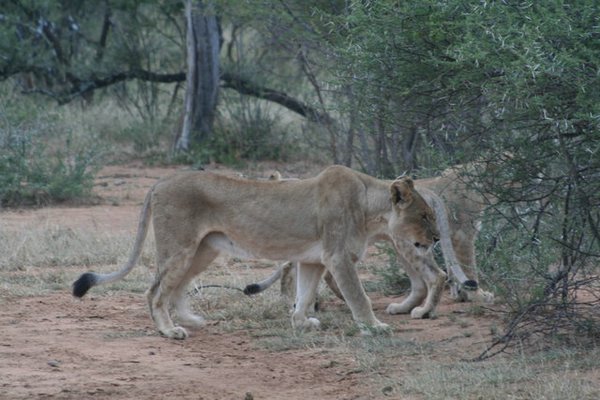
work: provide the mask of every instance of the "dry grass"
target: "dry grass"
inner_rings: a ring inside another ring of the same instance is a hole
[[[0,224],[0,271],[2,278],[0,284],[4,295],[24,296],[68,289],[73,280],[81,271],[79,267],[92,268],[98,272],[114,271],[127,259],[134,237],[127,233],[108,233],[89,230],[65,228],[58,226],[45,226],[31,225],[16,231]],[[121,288],[137,292],[147,289],[151,274],[148,268],[138,268],[123,281],[103,288],[98,288],[99,292]],[[146,246],[140,264],[153,267],[152,244]],[[152,240],[150,234],[148,242]]]
[[[341,310],[327,311],[318,314],[324,328],[317,332],[294,332],[290,325],[290,309],[284,302],[276,289],[271,289],[256,297],[249,298],[235,291],[225,291],[218,289],[205,289],[195,298],[194,305],[221,329],[228,332],[243,330],[256,340],[256,345],[273,351],[282,352],[298,349],[317,349],[330,355],[332,366],[341,358],[353,359],[355,367],[350,373],[363,373],[370,377],[374,391],[373,396],[394,396],[398,398],[453,399],[463,398],[470,399],[596,399],[600,393],[600,388],[593,371],[600,367],[600,349],[589,354],[572,349],[538,353],[532,356],[519,355],[514,358],[500,358],[478,363],[460,361],[458,356],[452,358],[452,362],[436,360],[441,344],[436,342],[419,342],[392,336],[360,337],[357,333],[348,311]],[[205,280],[218,278],[210,274]]]
[[[317,332],[293,332],[290,322],[290,306],[280,295],[276,286],[257,296],[248,297],[238,291],[220,288],[191,289],[192,305],[208,319],[212,329],[227,332],[245,331],[254,339],[257,347],[278,352],[308,348],[327,354],[332,367],[349,358],[355,367],[348,374],[361,373],[368,377],[375,397],[442,399],[464,398],[469,399],[595,399],[600,395],[599,386],[592,372],[600,367],[600,349],[583,354],[575,350],[539,353],[533,356],[517,356],[513,358],[498,358],[478,363],[460,362],[457,357],[439,357],[440,352],[447,352],[446,344],[438,342],[418,342],[394,336],[360,337],[346,308],[325,310],[319,314],[323,329]],[[16,232],[0,225],[0,289],[5,296],[26,296],[55,291],[66,291],[75,277],[92,266],[98,272],[114,271],[128,256],[133,238],[129,233],[109,234],[96,231],[67,229],[54,226],[37,227],[31,226]],[[240,287],[271,272],[268,263],[255,263],[254,268],[222,259],[195,282],[198,288],[205,284],[221,284]],[[141,264],[151,268],[137,266],[128,277],[119,283],[93,289],[97,296],[109,295],[112,291],[144,292],[153,278],[152,243],[147,243]],[[459,326],[460,321],[448,321]]]
[[[8,231],[0,231],[0,262],[4,270],[20,270],[30,267],[59,266],[82,266],[112,264],[118,263],[123,254],[127,252],[131,238],[120,237],[120,235],[99,234],[95,232],[54,226],[41,228],[31,227],[23,229],[19,234]]]
[[[480,399],[536,399],[563,400],[596,399],[600,393],[598,382],[591,372],[598,367],[600,354],[598,348],[590,354],[571,350],[539,353],[533,356],[520,356],[509,359],[498,358],[490,361],[476,363],[466,362],[440,363],[425,357],[413,366],[414,372],[408,375],[400,382],[393,382],[389,384],[395,392],[414,395],[418,394],[427,399],[444,399],[453,398]]]

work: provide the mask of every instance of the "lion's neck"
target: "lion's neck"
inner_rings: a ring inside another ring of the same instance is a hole
[[[378,180],[374,180],[368,188],[367,195],[368,206],[367,217],[366,215],[368,235],[372,238],[387,234],[388,224],[392,210],[392,205],[390,195],[389,184],[386,182]]]

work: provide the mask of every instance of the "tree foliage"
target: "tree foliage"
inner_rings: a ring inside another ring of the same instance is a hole
[[[109,1],[46,1],[12,0],[4,3],[0,13],[0,80],[19,75],[24,91],[46,94],[63,103],[101,88],[129,79],[138,79],[150,81],[171,82],[175,79],[171,72],[180,72],[182,63],[182,44],[181,23],[179,15],[183,5],[178,2],[137,0]]]

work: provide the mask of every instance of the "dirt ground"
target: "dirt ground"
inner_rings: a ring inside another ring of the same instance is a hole
[[[257,345],[254,338],[245,330],[225,333],[210,324],[201,330],[193,331],[186,341],[168,340],[156,334],[147,309],[143,293],[116,292],[109,296],[88,296],[83,301],[72,298],[69,286],[46,295],[13,297],[0,294],[0,399],[161,399],[169,397],[180,399],[365,399],[384,396],[372,383],[370,372],[357,369],[356,360],[345,354],[332,354],[332,350],[317,348],[281,351],[271,351]],[[0,213],[4,226],[16,229],[33,223],[83,227],[88,226],[107,231],[135,231],[140,205],[146,191],[159,177],[171,174],[174,168],[131,167],[105,167],[98,176],[95,191],[101,200],[99,205],[72,207],[61,206],[38,209],[13,210]],[[464,312],[465,305],[451,302],[446,293],[438,313],[442,318],[414,321],[407,316],[390,316],[383,313],[387,304],[398,299],[373,296],[373,305],[377,316],[394,327],[393,335],[423,343],[435,343],[436,358],[461,357],[459,349],[465,349],[463,355],[477,355],[489,340],[490,326],[496,321],[489,315],[474,317]],[[411,360],[398,359],[396,364],[385,371],[399,381]],[[460,315],[461,324],[452,324],[447,316]],[[88,267],[69,269],[74,278]],[[330,306],[342,310],[345,306],[339,301]],[[464,334],[464,326],[469,326],[469,335]]]

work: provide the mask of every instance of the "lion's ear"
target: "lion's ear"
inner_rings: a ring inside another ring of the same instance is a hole
[[[412,202],[413,198],[412,192],[414,189],[414,184],[411,178],[407,177],[396,180],[392,183],[390,188],[391,194],[392,203],[398,207],[403,208],[407,206]]]

